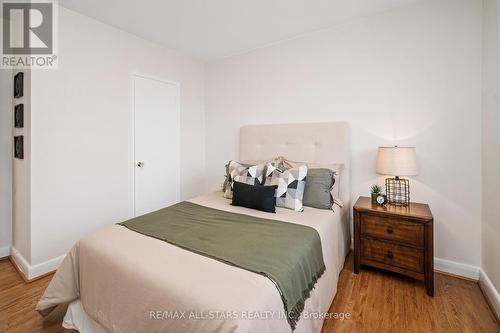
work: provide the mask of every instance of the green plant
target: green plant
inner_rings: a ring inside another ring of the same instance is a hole
[[[382,192],[382,188],[379,185],[375,184],[371,186],[371,193],[374,194],[378,194]]]

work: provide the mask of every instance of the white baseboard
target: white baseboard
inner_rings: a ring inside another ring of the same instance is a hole
[[[55,270],[57,269],[64,258],[65,255],[34,265],[29,265],[28,261],[24,258],[18,250],[13,247],[7,247],[5,248],[0,248],[0,257],[11,255],[19,269],[23,274],[27,280],[30,280],[37,277]],[[484,272],[479,267],[461,263],[435,257],[434,262],[435,270],[475,280],[480,280],[480,272],[484,275],[483,279],[488,282],[496,293],[491,294],[499,296],[498,294]],[[497,297],[497,304],[500,304],[500,302]],[[1,254],[6,253],[5,256]]]
[[[11,247],[9,246],[5,246],[7,247],[0,247],[0,258],[2,258],[10,256],[11,252]]]
[[[48,260],[39,264],[34,265],[30,265],[26,259],[22,255],[18,250],[13,247],[11,249],[11,256],[16,265],[20,271],[28,281],[50,272],[51,272],[57,269],[62,261],[64,259],[65,255]]]
[[[497,318],[500,318],[500,293],[495,287],[492,282],[484,271],[480,268],[479,282],[481,289],[488,299],[490,304],[493,308],[492,310],[496,312]]]
[[[479,280],[479,275],[480,269],[479,267],[461,263],[434,257],[434,266],[435,270],[467,278],[475,280]]]
[[[55,271],[59,266],[65,257],[67,255],[64,255],[57,257],[39,264],[34,265],[30,266],[29,270],[30,274],[30,279],[32,279],[47,273]]]
[[[28,262],[23,256],[16,248],[12,247],[11,250],[11,257],[14,263],[17,267],[26,280],[29,280],[29,264]]]

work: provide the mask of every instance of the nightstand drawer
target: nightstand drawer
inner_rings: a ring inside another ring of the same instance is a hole
[[[385,264],[398,267],[420,273],[424,271],[424,252],[414,248],[372,239],[364,238],[361,245],[361,257],[371,260],[384,263]]]
[[[389,240],[400,241],[412,245],[420,247],[424,247],[424,228],[422,224],[408,222],[402,221],[403,220],[370,215],[362,215],[361,222],[361,234],[371,236],[377,238],[383,238]]]

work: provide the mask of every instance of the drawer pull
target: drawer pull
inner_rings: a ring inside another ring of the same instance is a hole
[[[393,259],[394,257],[394,255],[392,251],[388,251],[387,253],[387,257],[390,259]]]
[[[394,231],[392,226],[388,226],[386,230],[387,230],[387,233],[392,234],[393,232]]]

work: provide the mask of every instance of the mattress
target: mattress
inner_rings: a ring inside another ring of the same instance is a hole
[[[83,333],[102,332],[291,332],[290,326],[283,316],[283,304],[276,286],[266,277],[205,257],[138,233],[114,224],[86,237],[77,244],[63,264],[40,302],[39,307],[65,301],[70,303],[64,322],[64,327],[76,329]],[[217,209],[265,218],[306,225],[316,229],[320,235],[326,271],[318,281],[305,305],[304,311],[294,332],[321,332],[324,316],[320,315],[327,312],[336,293],[338,278],[350,245],[350,237],[347,211],[336,207],[336,211],[318,209],[306,207],[302,213],[278,207],[275,215],[245,208],[231,206],[219,191],[189,200],[195,203]]]

